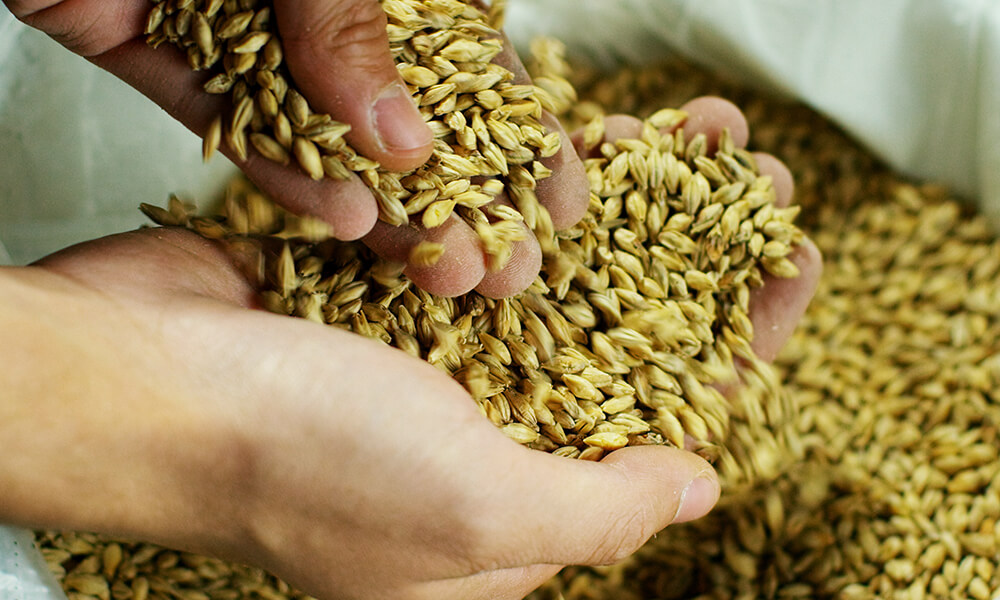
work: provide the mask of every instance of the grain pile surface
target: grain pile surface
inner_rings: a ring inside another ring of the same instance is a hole
[[[623,564],[597,569],[569,568],[532,596],[537,599],[758,598],[992,598],[1000,588],[1000,576],[995,567],[1000,546],[1000,464],[997,460],[1000,374],[1000,242],[981,219],[932,186],[912,186],[886,170],[811,112],[719,83],[686,66],[674,63],[579,82],[581,100],[566,119],[587,122],[600,110],[646,115],[662,106],[676,106],[699,93],[722,92],[747,110],[754,147],[784,158],[797,178],[797,200],[803,207],[800,223],[826,256],[822,285],[798,332],[778,360],[786,394],[798,405],[795,414],[783,416],[783,442],[768,452],[786,452],[784,467],[767,474],[774,479],[756,487],[735,486],[717,510],[699,522],[669,528]],[[167,598],[209,600],[245,598],[304,598],[264,572],[144,544],[117,543],[88,534],[40,533],[42,549],[73,600]],[[296,258],[292,241],[274,244],[269,279],[280,288],[280,265]],[[274,218],[267,203],[247,205],[246,225]],[[305,301],[291,304],[273,289],[272,308],[311,313]],[[211,234],[214,221],[190,221],[193,226]],[[503,416],[505,407],[489,404],[487,417]],[[308,223],[292,223],[300,237],[308,237]],[[518,426],[517,398],[508,407]],[[368,326],[379,321],[358,309]]]
[[[805,453],[803,461],[773,481],[726,503],[698,522],[671,527],[623,564],[597,569],[570,568],[533,595],[533,599],[768,598],[957,598],[994,599],[1000,591],[1000,437],[1000,245],[993,227],[938,186],[909,183],[878,163],[814,113],[718,81],[687,67],[674,65],[598,79],[582,96],[603,105],[642,115],[652,102],[679,101],[706,92],[723,93],[744,108],[751,125],[751,144],[783,158],[793,171],[803,212],[800,224],[824,254],[825,269],[820,288],[796,334],[778,359],[785,388],[799,406],[794,429]]]

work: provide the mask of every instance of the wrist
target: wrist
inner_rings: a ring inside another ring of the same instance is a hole
[[[0,269],[0,328],[4,338],[0,347],[0,389],[6,390],[0,417],[0,520],[31,527],[94,531],[182,546],[196,535],[211,541],[214,530],[227,531],[211,519],[213,499],[205,497],[226,441],[211,432],[222,430],[191,390],[184,387],[184,374],[175,372],[154,325],[159,314],[112,299],[70,279],[37,267]]]

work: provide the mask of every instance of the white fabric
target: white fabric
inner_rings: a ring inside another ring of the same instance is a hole
[[[680,0],[511,0],[508,33],[521,45],[536,34],[547,33],[565,41],[574,55],[586,55],[603,63],[654,60],[669,50],[677,51],[702,64],[747,82],[800,99],[831,118],[897,170],[918,178],[946,183],[1000,222],[1000,3],[988,0]]]
[[[30,531],[12,527],[0,526],[0,597],[4,600],[65,600],[65,596],[48,570],[43,558],[34,545],[33,536]]]
[[[71,244],[110,233],[131,229],[148,222],[137,208],[141,202],[163,205],[172,191],[203,199],[213,196],[235,168],[220,155],[203,167],[199,139],[136,91],[78,56],[71,54],[44,35],[19,23],[0,3],[0,237],[15,264],[27,262]]]

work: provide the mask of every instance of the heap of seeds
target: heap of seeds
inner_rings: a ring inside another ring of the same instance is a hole
[[[241,180],[231,187],[220,216],[195,216],[176,198],[167,210],[143,207],[161,225],[183,225],[210,236],[259,248],[261,303],[271,311],[338,326],[397,347],[444,370],[463,384],[487,418],[511,438],[534,449],[593,460],[626,445],[657,443],[693,447],[717,463],[729,487],[776,475],[783,457],[776,452],[791,410],[772,373],[751,351],[752,325],[747,315],[751,288],[761,285],[764,272],[794,278],[798,268],[786,257],[802,233],[791,223],[798,209],[776,209],[770,178],[757,176],[753,157],[724,134],[715,157],[707,157],[704,134],[686,142],[682,128],[668,135],[659,132],[683,121],[683,113],[665,108],[647,119],[641,139],[605,142],[600,116],[587,127],[587,139],[599,148],[599,156],[585,161],[593,195],[588,213],[578,226],[557,235],[557,247],[546,255],[541,275],[527,291],[513,298],[494,300],[473,292],[458,298],[436,297],[412,286],[401,273],[403,265],[381,260],[360,244],[304,237],[307,221],[283,212]],[[734,356],[743,362],[744,393],[727,400],[715,386],[731,382],[735,374]]]
[[[500,269],[510,257],[512,243],[528,235],[525,225],[541,238],[551,238],[547,212],[537,203],[535,182],[552,174],[542,161],[560,150],[559,133],[547,131],[540,121],[543,109],[557,109],[568,105],[567,83],[551,76],[537,81],[539,85],[519,84],[511,71],[491,61],[504,49],[499,30],[504,2],[494,1],[485,12],[462,0],[381,0],[387,18],[390,48],[400,73],[435,136],[433,156],[423,167],[409,173],[391,172],[356,152],[343,138],[351,128],[326,114],[313,112],[307,99],[297,91],[287,69],[270,0],[155,0],[146,24],[147,41],[154,47],[169,43],[185,51],[191,68],[217,73],[203,84],[207,93],[231,95],[230,114],[215,119],[204,139],[203,153],[206,161],[223,141],[241,161],[252,148],[268,159],[284,164],[294,161],[309,177],[339,180],[359,176],[372,191],[379,208],[379,219],[395,226],[418,222],[427,229],[441,225],[454,213],[466,221],[480,236],[489,268]],[[424,245],[420,261],[433,264],[443,249]],[[504,190],[516,209],[491,201]]]

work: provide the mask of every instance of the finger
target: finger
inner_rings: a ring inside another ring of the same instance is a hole
[[[85,57],[96,56],[142,34],[150,7],[149,2],[94,0],[77,0],[72,2],[55,0],[5,0],[12,13],[28,25],[44,32],[71,51]]]
[[[247,161],[242,161],[225,146],[222,151],[242,169],[254,183],[284,207],[298,214],[309,214],[330,223],[336,237],[346,240],[356,239],[370,230],[378,216],[377,206],[367,187],[355,176],[346,181],[340,182],[325,178],[316,182],[305,175],[295,166],[276,163],[262,157],[250,147]],[[184,60],[171,48],[152,49],[140,40],[133,40],[93,58],[93,62],[122,78],[155,102],[197,134],[204,135],[213,119],[225,110],[226,100],[216,95],[204,93],[202,85],[206,76],[191,71]]]
[[[316,108],[350,124],[353,128],[346,137],[354,147],[389,170],[406,171],[419,167],[431,156],[433,135],[421,116],[390,55],[386,29],[387,18],[378,0],[275,0],[275,11],[283,41],[287,64],[298,87]]]
[[[604,117],[604,138],[600,141],[614,141],[620,139],[638,139],[642,136],[643,121],[633,116],[621,114],[612,114]],[[577,129],[571,136],[572,143],[578,155],[582,158],[592,158],[600,156],[600,143],[595,144],[592,148],[586,148],[584,138],[584,129]]]
[[[685,138],[689,140],[699,134],[705,134],[710,155],[717,150],[719,137],[727,127],[736,147],[745,147],[749,137],[749,127],[745,117],[738,107],[725,99],[707,96],[694,99],[684,104],[680,109],[688,113],[686,121],[666,131],[671,132],[681,127],[684,131]],[[627,115],[607,115],[604,124],[605,131],[604,141],[614,141],[620,139],[637,139],[641,137],[643,124],[641,120]],[[599,156],[599,144],[588,150],[583,146],[583,130],[577,130],[571,139],[579,155],[584,158]]]
[[[551,176],[538,182],[536,192],[540,204],[548,210],[554,227],[559,230],[571,227],[580,221],[586,213],[589,203],[589,186],[582,162],[577,154],[573,150],[573,145],[568,135],[557,118],[546,112],[539,121],[550,131],[560,132],[561,149],[552,156],[540,161],[553,172]],[[532,81],[510,41],[505,38],[503,50],[494,61],[514,73],[514,83],[527,84]]]
[[[461,295],[473,289],[488,298],[504,298],[522,292],[535,280],[541,267],[542,255],[537,241],[526,231],[526,238],[512,243],[512,254],[503,269],[495,272],[489,271],[482,260],[482,248],[478,237],[472,229],[458,218],[453,217],[443,225],[429,230],[414,226],[392,227],[380,221],[364,239],[365,244],[382,257],[401,262],[409,262],[409,252],[422,241],[444,244],[444,253],[435,264],[428,266],[408,265],[404,272],[418,287],[436,295],[450,297]]]
[[[822,259],[816,246],[807,238],[789,257],[799,269],[800,275],[792,280],[765,275],[763,286],[752,290],[749,315],[754,328],[755,335],[751,345],[757,356],[767,361],[773,361],[794,331],[816,290],[822,270]],[[790,204],[794,195],[794,180],[786,164],[769,154],[756,152],[754,156],[761,174],[771,177],[776,196],[775,205],[784,208]]]
[[[669,447],[640,446],[624,448],[610,454],[601,462],[575,461],[526,450],[520,465],[511,465],[497,488],[485,500],[486,514],[497,515],[489,522],[497,530],[489,532],[485,539],[494,540],[499,547],[491,549],[493,556],[505,556],[508,563],[496,567],[536,564],[609,564],[628,557],[651,537],[669,524],[689,521],[703,516],[715,505],[720,491],[717,474],[705,460],[692,453]]]
[[[770,176],[776,197],[775,203],[776,207],[787,207],[791,202],[794,195],[794,180],[788,167],[781,161],[772,155],[761,152],[753,152],[753,156],[757,163],[760,174]]]
[[[421,240],[444,245],[444,252],[435,264],[430,266],[408,265],[404,272],[419,288],[436,295],[450,297],[464,294],[477,286],[486,274],[486,268],[479,239],[475,232],[454,213],[443,225],[428,229],[413,225],[397,227],[378,221],[372,231],[362,239],[371,249],[384,258],[401,262],[408,262],[410,253]]]
[[[740,109],[734,104],[722,98],[711,96],[706,96],[692,99],[679,108],[689,114],[682,126],[684,131],[685,138],[689,140],[699,133],[705,133],[708,144],[708,155],[715,154],[719,137],[724,129],[728,128],[734,143],[737,147],[745,147],[749,138],[749,127],[745,117]]]
[[[486,271],[481,281],[474,289],[482,295],[491,298],[503,298],[515,295],[527,289],[537,277],[542,265],[542,254],[541,249],[537,241],[525,227],[526,238],[512,243],[512,254],[504,267],[498,271]]]
[[[540,121],[550,130],[560,131],[561,149],[554,156],[540,160],[544,165],[552,171],[552,175],[537,182],[536,193],[540,204],[548,210],[553,226],[557,231],[571,227],[580,221],[586,213],[589,203],[589,183],[586,176],[586,171],[580,158],[574,150],[572,141],[555,118],[546,113]]]
[[[749,316],[753,325],[754,337],[751,346],[758,357],[766,361],[772,361],[789,339],[804,313],[817,288],[822,270],[822,260],[819,250],[811,240],[805,238],[788,257],[799,267],[800,275],[792,279],[779,278],[768,275],[764,276],[764,285],[751,291]]]
[[[520,226],[523,231],[523,239],[513,242],[511,246],[511,256],[500,270],[494,271],[487,269],[482,281],[476,286],[476,291],[487,297],[494,298],[503,298],[513,296],[527,289],[538,276],[542,266],[542,250],[536,238],[524,222],[520,222]],[[504,191],[491,204],[501,204],[510,208],[514,208]],[[491,221],[497,220],[491,217]]]
[[[365,240],[366,244],[381,256],[391,260],[409,262],[410,252],[421,240],[445,244],[445,254],[433,265],[422,267],[410,264],[404,272],[421,288],[439,295],[452,296],[459,295],[473,289],[486,297],[501,298],[512,296],[525,290],[537,278],[542,262],[542,251],[536,239],[523,223],[524,238],[512,243],[512,254],[500,271],[474,268],[469,264],[476,256],[483,257],[482,245],[475,231],[454,214],[446,224],[448,229],[434,228],[429,230],[417,225],[393,227],[380,223]],[[513,206],[502,193],[494,202]]]

